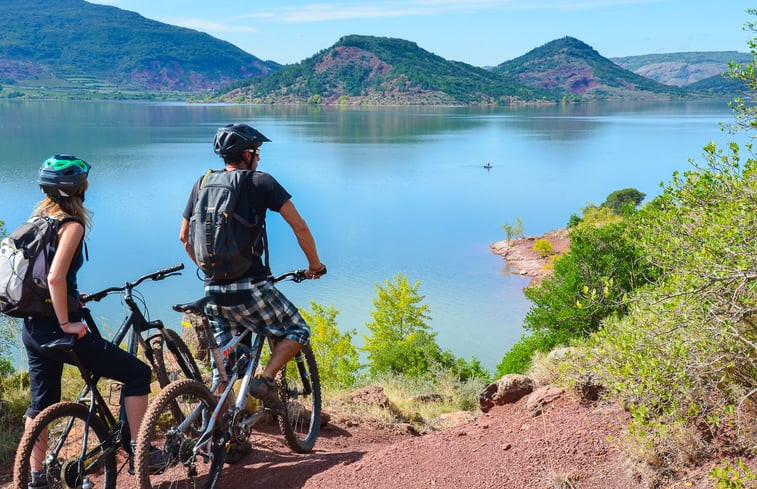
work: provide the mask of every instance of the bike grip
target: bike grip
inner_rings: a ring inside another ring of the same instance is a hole
[[[91,301],[98,302],[108,294],[98,293],[94,293],[96,294],[85,294],[80,296],[80,300],[82,303],[86,303]]]
[[[163,269],[158,271],[157,274],[167,274],[175,272],[184,269],[184,265],[183,263],[179,263],[179,264]]]

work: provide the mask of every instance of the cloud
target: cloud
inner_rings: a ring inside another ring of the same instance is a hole
[[[360,2],[334,2],[307,3],[294,7],[285,7],[265,13],[245,14],[238,16],[242,18],[265,17],[269,20],[287,23],[303,23],[346,20],[406,17],[488,11],[563,10],[583,10],[633,4],[659,3],[664,0],[481,0],[410,0],[404,1],[387,0],[372,2],[368,4]]]
[[[163,22],[174,25],[206,32],[230,32],[253,33],[257,32],[256,28],[251,26],[234,24],[227,24],[200,19],[173,19],[167,18],[162,20]]]

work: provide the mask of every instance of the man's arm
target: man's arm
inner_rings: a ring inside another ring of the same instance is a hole
[[[193,250],[189,242],[189,221],[183,217],[182,221],[179,238],[184,246],[185,250],[194,263],[197,264],[194,254]]]
[[[292,229],[297,239],[299,245],[308,260],[309,266],[309,278],[317,278],[319,273],[325,268],[321,262],[318,255],[315,242],[307,224],[298,212],[291,200],[288,200],[280,207],[279,212]]]

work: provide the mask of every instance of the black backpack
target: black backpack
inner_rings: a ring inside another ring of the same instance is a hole
[[[221,281],[235,280],[242,277],[249,269],[253,262],[253,247],[257,239],[262,239],[266,246],[264,223],[260,225],[258,215],[245,209],[238,209],[239,195],[241,183],[251,172],[242,170],[228,171],[208,171],[201,180],[192,214],[189,220],[189,241],[198,265],[209,279]]]
[[[42,318],[55,315],[48,287],[47,277],[54,254],[58,229],[63,222],[76,219],[66,218],[60,221],[47,217],[35,216],[22,224],[7,237],[0,242],[0,312],[13,317],[25,318],[23,317]]]

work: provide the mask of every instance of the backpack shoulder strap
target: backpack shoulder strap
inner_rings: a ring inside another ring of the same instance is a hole
[[[199,187],[199,189],[202,189],[206,183],[211,173],[213,173],[213,171],[212,169],[208,169],[202,178]]]

